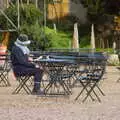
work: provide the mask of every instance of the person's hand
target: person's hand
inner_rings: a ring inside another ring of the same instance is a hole
[[[34,61],[38,61],[44,57],[40,56],[38,58],[34,59]]]
[[[40,68],[38,64],[37,65],[36,63],[35,68]]]
[[[30,57],[27,59],[31,62],[34,60],[32,59],[34,58]]]

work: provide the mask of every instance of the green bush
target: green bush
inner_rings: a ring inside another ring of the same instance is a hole
[[[37,23],[33,25],[32,24],[29,28],[28,26],[28,30],[27,33],[32,40],[33,40],[33,44],[31,44],[31,49],[36,50],[40,50],[38,49],[44,50],[50,47],[51,46],[51,42],[50,41],[46,36],[44,30],[44,28]]]
[[[110,54],[114,53],[113,49],[111,48],[96,48],[96,51],[99,52],[106,52]]]
[[[49,29],[51,28],[45,27],[45,28],[40,26],[38,23],[36,23],[30,26],[24,25],[21,28],[21,30],[22,32],[27,34],[32,41],[33,39],[33,44],[30,45],[32,46],[30,46],[32,50],[40,50],[38,49],[45,50],[51,48],[68,48],[70,47],[69,42],[70,44],[71,38],[72,38],[70,33],[66,33],[59,31],[55,32],[55,30],[53,29]]]
[[[47,27],[45,29],[45,34],[47,38],[50,42],[50,47],[48,48],[69,48],[70,46],[70,44],[69,44],[72,38],[72,35],[70,33],[66,33],[61,31],[54,32],[56,31],[53,29],[51,29]]]

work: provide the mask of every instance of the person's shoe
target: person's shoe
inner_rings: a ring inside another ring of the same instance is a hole
[[[37,93],[37,95],[44,95],[44,91],[42,90],[38,90]]]

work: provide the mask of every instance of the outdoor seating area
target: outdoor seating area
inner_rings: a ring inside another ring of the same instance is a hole
[[[99,83],[102,79],[105,73],[107,61],[107,58],[101,53],[84,53],[76,52],[75,56],[73,51],[73,53],[65,52],[65,54],[62,52],[46,52],[44,51],[43,53],[39,52],[39,56],[36,60],[36,52],[32,52],[35,54],[30,55],[33,57],[33,61],[30,61],[33,63],[39,66],[44,71],[43,76],[47,76],[45,81],[42,77],[41,85],[44,92],[44,96],[48,97],[52,95],[53,96],[58,96],[62,95],[65,96],[69,96],[73,94],[73,90],[78,83],[79,81],[80,86],[78,90],[79,94],[76,96],[74,100],[79,100],[79,97],[85,95],[82,100],[79,101],[84,102],[90,97],[92,101],[97,100],[101,103],[101,100],[98,94],[99,91],[104,97],[104,91],[100,88]],[[16,80],[17,85],[11,94],[18,94],[23,91],[28,94],[31,94],[33,85],[32,83],[33,81],[33,76],[25,75],[21,74],[17,75],[13,72],[14,77]],[[10,60],[10,54],[6,54],[3,59],[3,55],[0,56],[1,60],[1,61],[4,60],[5,64],[3,67],[0,78],[1,78],[1,82],[3,82],[6,86],[10,84],[8,75],[11,70],[12,70],[12,66]],[[37,57],[38,55],[38,50],[37,52]],[[98,91],[95,90],[96,87]]]
[[[120,0],[47,0],[0,0],[0,120],[119,120],[120,116],[120,63]]]
[[[120,86],[119,82],[117,83],[116,81],[119,77],[119,71],[113,66],[106,66],[106,71],[104,75],[102,80],[98,83],[99,87],[101,88],[105,95],[104,97],[96,87],[95,91],[99,96],[101,100],[101,103],[97,100],[93,92],[91,94],[94,100],[95,97],[95,101],[92,101],[91,97],[89,96],[87,100],[82,104],[81,98],[84,98],[87,92],[85,89],[84,92],[76,102],[75,98],[79,93],[83,87],[82,84],[79,84],[79,81],[77,81],[74,88],[72,88],[72,95],[57,95],[57,96],[52,94],[52,98],[50,94],[45,96],[28,95],[24,89],[24,87],[19,94],[12,94],[13,90],[14,91],[18,84],[17,85],[18,82],[14,76],[12,71],[9,72],[9,81],[11,85],[12,86],[4,87],[0,87],[0,97],[1,95],[0,104],[1,108],[0,110],[2,114],[4,111],[4,115],[0,116],[1,119],[7,120],[9,116],[12,119],[16,119],[20,120],[21,118],[30,120],[34,119],[36,120],[40,118],[43,119],[55,119],[59,120],[63,119],[64,120],[69,119],[71,120],[75,118],[76,120],[83,119],[87,120],[90,119],[101,119],[106,120],[111,118],[116,120],[120,117],[119,116],[115,114],[119,114],[119,106],[120,102],[119,100],[120,96],[119,92],[120,90]],[[28,81],[27,85],[30,87],[30,82]],[[9,109],[9,113],[5,114]],[[47,83],[43,83],[48,85],[48,80]],[[39,114],[38,116],[38,112],[42,114]],[[30,112],[26,112],[26,110],[28,111]],[[50,115],[53,114],[53,116]],[[108,113],[109,110],[109,115]]]

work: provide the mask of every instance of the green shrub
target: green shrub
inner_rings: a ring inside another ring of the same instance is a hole
[[[99,52],[106,52],[110,54],[114,53],[113,49],[111,48],[96,48],[96,51]]]
[[[37,23],[34,24],[30,26],[27,26],[26,24],[21,27],[21,30],[22,32],[27,34],[28,36],[29,34],[29,39],[30,37],[32,41],[33,39],[34,44],[30,44],[32,45],[30,46],[32,50],[40,50],[38,49],[45,50],[51,48],[67,48],[71,47],[69,45],[71,38],[71,34],[66,33],[59,31],[55,32],[55,30],[53,29],[49,29],[51,28],[45,27],[45,28],[41,26]]]
[[[71,46],[69,44],[72,38],[72,35],[69,33],[67,33],[60,31],[55,32],[54,29],[51,29],[47,27],[45,29],[45,34],[47,38],[50,42],[51,43],[49,48],[68,48]]]

